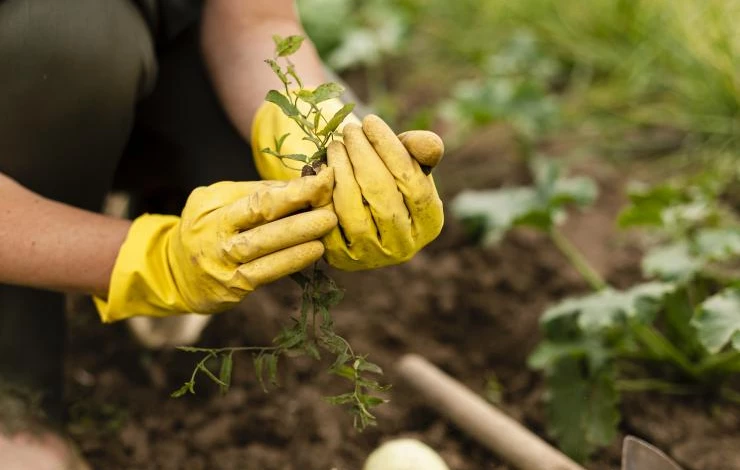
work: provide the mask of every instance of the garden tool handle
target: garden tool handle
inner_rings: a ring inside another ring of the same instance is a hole
[[[495,408],[462,384],[452,378],[420,356],[413,354],[406,354],[398,363],[397,370],[401,377],[434,408],[453,422],[472,437],[509,463],[522,470],[585,470],[584,468],[547,443],[516,421]]]

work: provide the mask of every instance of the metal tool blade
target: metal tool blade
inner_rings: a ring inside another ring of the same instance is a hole
[[[624,439],[622,451],[622,470],[682,470],[681,467],[657,448],[633,436],[628,436]]]

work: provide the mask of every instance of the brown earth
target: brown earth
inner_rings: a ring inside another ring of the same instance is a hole
[[[250,356],[237,354],[232,389],[224,396],[203,380],[196,395],[173,400],[168,394],[189,378],[196,356],[180,351],[145,352],[129,335],[124,325],[101,326],[89,308],[72,316],[66,378],[71,416],[70,431],[95,469],[250,470],[360,470],[365,456],[385,439],[414,435],[439,451],[452,470],[509,469],[507,465],[422,403],[393,373],[394,362],[406,352],[419,353],[480,394],[485,394],[487,381],[494,376],[503,387],[500,408],[544,436],[542,377],[526,368],[526,358],[538,341],[538,317],[550,302],[587,289],[546,238],[528,231],[513,232],[499,247],[484,248],[473,245],[450,216],[440,238],[404,265],[364,273],[331,273],[347,294],[334,313],[337,331],[386,370],[385,380],[394,385],[389,403],[377,409],[379,425],[363,433],[355,432],[349,414],[324,402],[322,397],[343,392],[342,385],[325,373],[325,365],[301,358],[284,361],[280,367],[280,387],[264,394],[254,376]],[[626,395],[622,406],[625,414],[624,431],[646,438],[671,454],[690,470],[740,470],[740,414],[737,409],[653,395]],[[613,168],[579,165],[601,183],[601,196],[594,210],[573,216],[564,230],[612,283],[623,286],[639,277],[639,252],[630,240],[614,231],[612,221],[623,201],[622,188],[625,177]],[[198,344],[212,347],[267,344],[298,305],[298,290],[290,281],[281,281],[252,294],[237,311],[215,317]],[[446,201],[462,188],[481,188],[523,183],[527,177],[501,130],[494,127],[451,156],[437,170],[440,191]],[[587,465],[594,470],[619,468],[619,441]]]

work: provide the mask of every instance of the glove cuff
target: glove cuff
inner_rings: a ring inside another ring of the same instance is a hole
[[[135,219],[119,252],[112,272],[107,300],[94,296],[94,301],[102,321],[106,323],[117,321],[136,315],[159,316],[167,316],[177,313],[185,313],[189,310],[179,292],[169,263],[168,248],[172,232],[177,229],[180,218],[176,216],[152,215],[146,214]]]

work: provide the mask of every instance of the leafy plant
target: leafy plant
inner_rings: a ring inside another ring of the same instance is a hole
[[[224,394],[230,387],[233,368],[233,353],[246,351],[252,352],[255,371],[262,387],[267,392],[266,381],[273,385],[278,385],[277,371],[279,358],[290,355],[306,355],[320,361],[323,352],[334,358],[328,372],[348,380],[352,385],[351,391],[326,398],[329,403],[348,406],[354,417],[354,426],[361,430],[377,421],[371,409],[387,401],[375,394],[389,389],[369,376],[382,374],[382,369],[362,355],[356,354],[349,343],[334,331],[330,309],[341,301],[344,292],[315,264],[310,274],[296,273],[290,277],[302,288],[302,300],[299,315],[274,338],[272,346],[251,346],[218,348],[180,347],[183,351],[205,354],[195,367],[189,380],[172,393],[172,397],[180,397],[188,393],[195,393],[196,378],[200,373],[218,385]],[[266,61],[284,85],[284,94],[274,89],[267,93],[266,100],[279,106],[285,115],[294,121],[305,134],[304,138],[315,145],[316,151],[311,155],[281,153],[282,145],[288,134],[275,139],[275,150],[267,148],[262,151],[276,157],[304,163],[303,174],[314,174],[326,160],[326,147],[336,133],[340,123],[352,110],[353,104],[345,105],[329,119],[322,115],[319,103],[342,95],[342,87],[333,83],[325,83],[312,90],[306,90],[288,57],[300,48],[303,38],[299,36],[275,37],[275,57]],[[217,375],[210,367],[213,362],[219,362]],[[284,67],[277,63],[281,58],[287,63]],[[298,86],[292,91],[291,86]]]
[[[440,113],[445,120],[454,124],[454,131],[463,136],[472,129],[493,122],[504,121],[510,124],[516,132],[527,138],[533,138],[553,129],[557,125],[560,115],[559,103],[551,91],[552,84],[561,72],[561,64],[543,53],[541,46],[534,35],[525,30],[520,30],[513,33],[508,41],[504,42],[499,50],[489,56],[480,67],[481,73],[479,77],[461,81],[452,87],[452,96],[440,104]]]
[[[299,0],[297,3],[302,22],[320,54],[332,69],[340,71],[358,66],[373,67],[378,66],[382,59],[398,51],[402,44],[409,26],[407,10],[401,2],[388,0]]]
[[[554,162],[533,159],[534,186],[493,191],[465,191],[452,202],[453,212],[476,229],[482,240],[494,244],[512,227],[523,226],[547,232],[556,246],[590,285],[592,293],[565,299],[547,309],[540,319],[544,338],[529,359],[529,366],[544,371],[548,390],[549,429],[564,451],[582,461],[599,447],[610,444],[618,433],[620,395],[626,392],[651,391],[673,394],[709,394],[740,403],[740,395],[731,381],[740,371],[740,227],[721,199],[728,180],[711,176],[695,181],[634,188],[630,194],[630,205],[618,216],[621,226],[648,229],[650,247],[642,261],[645,280],[623,290],[608,285],[557,227],[565,218],[565,204],[588,205],[595,197],[594,184],[583,178],[565,178]]]
[[[590,3],[587,9],[577,0],[526,0],[518,2],[493,1],[490,8],[498,10],[498,18],[491,25],[505,31],[527,26],[547,48],[547,53],[570,65],[571,85],[580,93],[569,93],[578,122],[593,126],[594,118],[604,119],[604,132],[614,127],[646,125],[674,128],[701,138],[737,145],[739,136],[740,90],[738,83],[738,62],[740,43],[734,26],[740,17],[740,6],[732,0],[689,0],[678,2],[667,0],[600,0]]]
[[[281,159],[299,161],[313,168],[308,172],[314,175],[322,163],[326,163],[326,155],[327,145],[332,139],[341,123],[354,109],[354,103],[345,103],[330,119],[324,116],[318,106],[323,102],[343,95],[344,89],[341,85],[331,82],[322,84],[312,90],[305,89],[289,57],[299,50],[304,39],[302,36],[290,36],[286,38],[274,36],[276,47],[274,58],[265,60],[283,84],[284,91],[270,90],[264,99],[279,106],[283,113],[297,124],[304,134],[303,140],[310,141],[317,149],[312,155],[281,153],[282,146],[289,134],[274,138],[275,149],[263,148],[262,152],[267,153]],[[281,58],[286,64],[280,65]],[[291,86],[298,88],[291,90]]]

